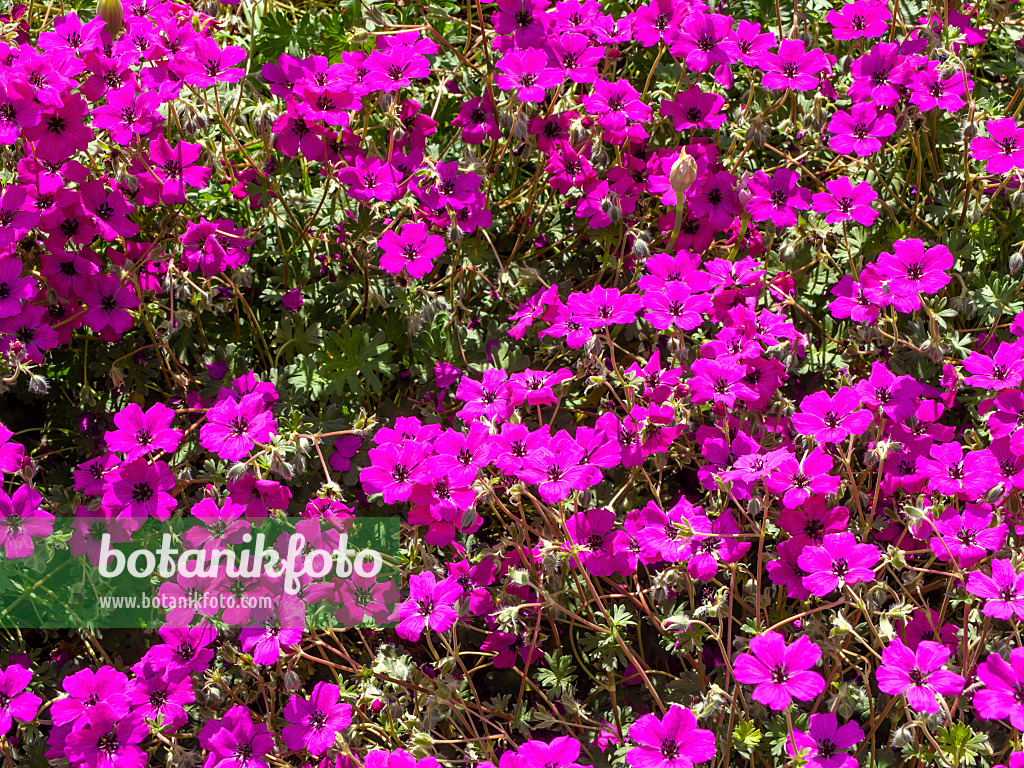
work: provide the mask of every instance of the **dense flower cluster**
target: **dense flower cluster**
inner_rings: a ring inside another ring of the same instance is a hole
[[[97,614],[62,636],[7,628],[0,682],[0,747],[12,764],[70,763],[74,768],[202,765],[206,768],[435,768],[440,764],[491,768],[801,764],[821,768],[908,763],[1024,766],[1024,567],[1016,550],[1024,524],[1024,305],[1019,281],[1024,128],[1018,128],[1019,21],[1010,4],[911,6],[874,0],[765,10],[745,3],[502,0],[485,5],[438,3],[420,19],[404,9],[358,2],[339,18],[241,5],[102,0],[97,15],[13,6],[0,45],[0,396],[13,405],[0,424],[0,543],[5,559],[25,562],[25,583],[0,583],[4,601],[36,588],[56,547],[97,560],[102,536],[128,543],[145,520],[189,519],[184,541],[199,549],[236,543],[266,517],[402,517],[401,592],[364,579],[284,593],[280,579],[181,574],[158,586],[168,625],[119,647]],[[307,630],[306,609],[330,599],[345,630]],[[271,608],[208,608],[205,597],[269,597]],[[333,550],[339,533],[308,528],[310,538]],[[73,518],[70,536],[55,534],[57,518]]]

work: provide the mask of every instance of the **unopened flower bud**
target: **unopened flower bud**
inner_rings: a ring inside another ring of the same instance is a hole
[[[97,9],[97,13],[104,22],[106,31],[114,37],[121,31],[123,25],[124,10],[121,0],[98,0]]]
[[[650,256],[650,249],[647,243],[641,238],[638,237],[634,239],[631,250],[633,255],[639,258],[645,259]]]
[[[697,164],[695,159],[689,155],[684,147],[671,168],[670,175],[670,183],[676,194],[677,202],[681,202],[686,192],[696,182],[697,172]]]
[[[1024,255],[1019,250],[1010,255],[1009,260],[1009,272],[1014,275],[1018,274],[1024,266]]]

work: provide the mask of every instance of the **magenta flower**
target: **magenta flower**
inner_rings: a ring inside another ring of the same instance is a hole
[[[826,192],[812,194],[812,209],[816,212],[824,214],[826,222],[831,224],[853,220],[865,226],[871,226],[876,220],[879,214],[871,205],[878,197],[868,182],[862,182],[854,186],[847,176],[826,182]]]
[[[804,398],[800,405],[800,411],[792,416],[793,428],[800,434],[811,436],[820,443],[841,443],[851,436],[863,434],[869,427],[873,418],[870,411],[860,408],[861,399],[855,390],[849,387],[842,387],[832,397],[822,390]]]
[[[672,705],[661,720],[654,714],[643,715],[629,727],[629,738],[638,745],[627,752],[626,763],[635,768],[690,768],[696,764],[712,760],[716,754],[714,734],[709,730],[698,728],[696,718],[690,710],[678,705]]]
[[[798,186],[799,173],[786,168],[779,168],[770,177],[763,171],[757,171],[748,182],[750,197],[747,203],[747,211],[752,221],[759,222],[769,220],[778,227],[793,226],[798,222],[796,210],[807,210],[810,206],[810,192],[806,189]]]
[[[176,480],[167,464],[161,461],[151,465],[142,457],[120,467],[108,481],[104,488],[103,503],[113,508],[126,510],[132,517],[153,517],[160,520],[167,520],[178,503],[170,493],[176,487]]]
[[[84,182],[80,189],[82,206],[92,215],[101,236],[108,240],[115,240],[119,237],[130,238],[138,234],[138,225],[128,219],[127,215],[136,209],[127,201],[123,193],[100,180]]]
[[[246,457],[256,443],[266,443],[277,428],[277,423],[266,406],[261,396],[257,394],[247,394],[239,400],[228,399],[214,406],[207,414],[207,421],[200,430],[200,442],[202,446],[226,461],[238,461]]]
[[[245,74],[243,68],[236,66],[246,59],[246,51],[238,46],[229,46],[222,50],[213,37],[196,37],[190,55],[175,58],[173,65],[184,82],[199,88],[208,88],[219,82],[238,82]]]
[[[129,681],[128,676],[110,666],[102,666],[95,670],[86,668],[64,678],[61,685],[68,696],[55,700],[51,707],[54,724],[59,726],[74,722],[89,712],[101,702],[109,708],[115,718],[120,719],[126,715],[130,707],[130,700],[128,695]]]
[[[1024,575],[1017,573],[1011,560],[1007,559],[993,559],[991,566],[991,576],[975,570],[970,573],[966,587],[968,593],[986,599],[982,610],[984,615],[999,619],[1008,620],[1014,618],[1024,621]]]
[[[651,107],[641,101],[639,92],[625,79],[620,79],[614,82],[598,79],[593,85],[593,94],[583,97],[582,101],[587,110],[598,118],[599,124],[608,131],[623,131],[630,120],[643,123],[649,121],[652,116]]]
[[[173,627],[165,626],[158,630],[162,643],[152,646],[143,660],[151,662],[159,668],[181,668],[193,673],[201,673],[208,669],[216,651],[209,646],[216,640],[217,630],[211,626],[183,627]]]
[[[821,546],[806,546],[798,558],[798,564],[807,574],[803,579],[803,584],[815,597],[824,597],[842,585],[850,585],[864,581],[874,581],[875,574],[872,568],[879,558],[879,551],[875,546],[868,544],[858,544],[853,533],[846,532],[825,535]]]
[[[55,516],[40,509],[43,500],[42,496],[35,490],[26,485],[20,485],[11,497],[0,488],[0,543],[7,558],[12,559],[30,557],[35,550],[34,539],[46,539],[53,531]]]
[[[726,118],[721,112],[726,100],[716,93],[705,93],[695,85],[676,94],[674,100],[665,99],[659,109],[661,114],[672,119],[672,125],[678,131],[696,128],[709,129],[721,128]]]
[[[208,186],[213,169],[196,165],[202,153],[202,145],[180,141],[172,148],[162,135],[149,144],[153,175],[162,182],[161,199],[165,204],[186,203],[186,187],[202,189]]]
[[[828,61],[820,48],[805,52],[806,43],[802,40],[784,39],[779,45],[778,54],[763,52],[757,58],[757,65],[763,70],[762,85],[766,88],[774,90],[785,90],[808,91],[818,86],[818,74],[828,66]]]
[[[154,92],[137,92],[133,85],[107,92],[107,104],[93,110],[93,127],[107,129],[113,142],[122,145],[127,145],[137,136],[145,137],[163,120],[156,111],[160,101]]]
[[[362,81],[369,90],[391,93],[410,85],[413,79],[424,78],[430,76],[430,64],[428,59],[409,46],[398,45],[385,50],[374,50],[365,61],[366,74]]]
[[[113,419],[118,430],[107,432],[104,437],[107,446],[110,450],[126,454],[125,458],[130,461],[147,454],[157,451],[173,453],[181,442],[181,432],[171,427],[174,417],[174,411],[161,403],[156,403],[145,411],[137,404],[132,403],[116,414]]]
[[[885,138],[896,132],[895,119],[888,113],[879,114],[874,105],[870,103],[858,103],[853,105],[850,112],[839,110],[833,116],[828,126],[828,131],[833,134],[829,141],[829,147],[838,153],[847,154],[855,154],[864,158],[876,152],[881,148]]]
[[[697,359],[691,365],[692,377],[688,382],[693,403],[697,404],[711,401],[717,406],[728,409],[733,408],[737,400],[749,401],[756,399],[757,394],[746,382],[747,370],[731,356],[724,356],[717,359]],[[671,288],[665,293],[670,295]]]
[[[611,325],[631,323],[635,321],[636,315],[642,304],[642,297],[637,294],[621,294],[617,288],[606,288],[599,285],[585,293],[573,293],[569,295],[567,302],[568,309],[590,328],[601,328]]]
[[[7,246],[21,241],[29,231],[35,227],[39,220],[39,214],[32,206],[31,200],[26,204],[29,188],[18,185],[9,185],[4,191],[3,195],[0,199],[0,246]]]
[[[149,734],[149,727],[140,713],[132,712],[118,717],[112,708],[100,701],[78,720],[66,738],[66,757],[78,765],[87,765],[91,768],[143,768],[147,761],[147,754],[138,746]]]
[[[1007,719],[1013,727],[1019,731],[1024,731],[1024,702],[1020,693],[1024,688],[1024,648],[1013,648],[1010,652],[1010,662],[1006,662],[998,654],[992,653],[977,668],[977,678],[985,687],[974,694],[973,704],[978,716],[983,719],[992,720]]]
[[[352,705],[339,703],[340,693],[340,686],[319,682],[314,687],[308,699],[298,696],[290,697],[284,709],[284,717],[289,724],[282,729],[282,736],[287,747],[294,750],[304,749],[314,756],[324,755],[335,743],[336,736],[352,723]]]
[[[579,756],[581,748],[579,741],[575,738],[567,736],[553,738],[550,743],[532,739],[521,745],[517,752],[518,762],[521,767],[537,765],[547,768],[583,768],[576,761]]]
[[[531,48],[523,50],[507,52],[495,66],[499,73],[495,78],[495,84],[503,90],[515,91],[517,97],[520,101],[528,103],[538,103],[544,100],[546,90],[562,84],[566,78],[559,69],[549,66],[549,56],[542,50]]]
[[[784,507],[795,508],[801,505],[813,494],[829,496],[837,491],[841,482],[839,477],[829,474],[833,466],[833,458],[816,446],[798,462],[795,456],[788,455],[777,465],[777,471],[765,479],[765,487],[774,493],[782,493]]]
[[[846,751],[865,739],[865,733],[855,722],[848,722],[839,727],[837,715],[831,712],[810,714],[807,733],[794,728],[786,740],[786,752],[792,757],[800,756],[803,760],[802,764],[808,768],[857,768],[859,762]]]
[[[1024,130],[1017,127],[1015,120],[1012,117],[987,121],[985,125],[989,137],[976,136],[971,142],[971,154],[974,159],[986,161],[986,170],[990,173],[1006,174],[1015,168],[1024,168]]]
[[[482,144],[486,138],[493,140],[501,138],[501,131],[497,121],[494,106],[489,97],[484,96],[470,99],[463,104],[458,114],[451,122],[453,126],[461,128],[460,136],[462,141],[471,144]]]
[[[33,676],[32,671],[18,664],[12,664],[0,670],[0,735],[7,735],[15,719],[20,722],[29,722],[35,718],[42,700],[37,694],[25,690]]]
[[[192,679],[187,669],[179,668],[163,668],[141,662],[133,667],[136,676],[131,685],[129,695],[132,706],[132,714],[138,714],[155,721],[162,719],[163,728],[171,732],[175,731],[187,723],[188,717],[184,707],[196,701],[196,695]]]
[[[23,138],[35,143],[35,155],[42,161],[58,165],[69,159],[78,152],[86,150],[94,135],[92,130],[84,125],[84,120],[90,110],[85,101],[78,94],[66,93],[59,106],[52,105],[41,113],[38,124],[23,128]]]
[[[305,617],[305,605],[298,597],[277,592],[273,606],[268,608],[259,603],[251,612],[250,625],[241,630],[239,638],[243,650],[251,654],[254,663],[269,666],[274,665],[280,660],[282,648],[299,644],[302,640],[306,626]]]
[[[844,506],[828,508],[823,498],[819,496],[812,496],[806,502],[795,508],[785,508],[779,513],[778,525],[790,535],[794,547],[801,549],[806,546],[822,546],[825,535],[844,532],[849,520],[848,509]]]
[[[855,0],[844,5],[839,11],[831,10],[826,14],[826,21],[833,26],[833,37],[837,40],[847,40],[880,37],[888,32],[892,15],[885,3],[868,0]]]
[[[947,509],[933,524],[936,534],[929,539],[930,548],[939,560],[943,562],[953,561],[959,568],[970,569],[992,552],[999,550],[1004,544],[1009,528],[1004,524],[992,525],[993,519],[991,512],[969,504],[962,513],[954,509]]]
[[[998,465],[993,455],[987,451],[975,451],[964,455],[962,443],[952,442],[946,444],[934,443],[927,458],[920,455],[916,461],[918,474],[927,479],[929,488],[937,493],[953,496],[970,496],[984,493],[998,483]]]
[[[629,551],[629,538],[625,531],[616,528],[616,517],[613,511],[602,509],[593,509],[576,514],[565,520],[565,527],[572,544],[570,564],[597,576],[610,576],[616,573],[628,573],[635,569],[636,561],[630,562]]]
[[[878,107],[887,108],[895,105],[901,97],[901,88],[910,76],[910,69],[905,56],[899,53],[899,46],[894,43],[875,43],[865,55],[853,61],[850,66],[853,82],[848,91],[848,95],[856,102],[874,102]]]
[[[876,670],[876,678],[880,690],[891,695],[905,694],[909,707],[918,712],[940,712],[937,696],[960,694],[966,683],[961,675],[942,669],[951,655],[950,650],[940,643],[923,640],[914,652],[907,648],[899,638],[894,638],[882,653],[882,665]]]
[[[455,607],[462,594],[462,588],[454,578],[448,577],[438,582],[434,573],[428,571],[410,576],[409,581],[409,599],[397,605],[392,619],[398,621],[395,631],[402,638],[413,642],[418,641],[426,628],[438,633],[445,632],[458,620],[458,613]]]
[[[14,433],[0,422],[0,472],[6,472],[11,473],[16,472],[21,469],[25,456],[25,451],[24,446],[19,443],[11,442]]]
[[[18,315],[22,310],[23,305],[34,298],[38,290],[38,285],[35,279],[30,274],[23,276],[24,264],[20,259],[14,258],[0,259],[0,319]]]
[[[811,670],[821,657],[821,650],[804,635],[799,636],[793,644],[787,647],[782,634],[770,631],[750,639],[750,652],[740,655],[734,662],[733,669],[735,678],[738,682],[756,686],[753,695],[754,700],[776,711],[787,709],[793,698],[804,701],[810,700],[822,693],[825,687],[824,677]]]
[[[964,382],[974,387],[998,390],[1008,390],[1008,395],[1021,395],[1017,388],[1024,379],[1024,354],[1022,354],[1022,345],[1018,343],[1001,343],[992,357],[977,350],[973,351],[963,363],[963,369],[971,375],[964,376]],[[993,431],[993,437],[1007,437],[1011,432],[997,436]],[[1016,415],[1012,426],[1017,427]]]
[[[401,446],[391,443],[369,450],[370,465],[360,471],[360,480],[369,493],[381,493],[386,504],[393,504],[408,500],[412,492],[414,484],[413,474],[424,457],[425,447],[420,443],[410,441]]]
[[[236,705],[229,708],[221,720],[209,720],[203,726],[198,737],[201,746],[210,753],[209,768],[268,768],[269,763],[263,758],[275,749],[274,739],[262,722],[253,724],[252,714],[247,707]]]
[[[684,60],[686,69],[695,72],[705,72],[717,65],[728,65],[734,62],[739,53],[738,45],[732,40],[733,17],[712,13],[691,13],[686,15],[674,42],[670,45],[673,56]]]
[[[583,490],[589,487],[591,475],[589,468],[579,462],[583,456],[583,449],[570,439],[549,446],[540,448],[527,459],[517,476],[524,482],[538,485],[538,493],[545,504],[554,504],[568,498],[574,490]]]
[[[935,294],[952,280],[948,272],[954,265],[954,258],[946,246],[939,244],[925,250],[924,241],[912,238],[896,241],[893,245],[894,253],[880,253],[876,265],[892,296],[892,303],[901,313],[921,309],[920,293]]]
[[[421,278],[433,269],[433,260],[445,252],[446,248],[443,238],[437,235],[431,235],[426,224],[418,222],[404,224],[399,235],[392,230],[386,231],[382,236],[379,243],[384,252],[380,259],[380,268],[391,274],[400,274],[404,269],[410,278]]]
[[[943,109],[953,113],[965,106],[964,96],[969,89],[973,90],[973,81],[966,72],[955,71],[947,77],[943,76],[942,64],[938,61],[932,60],[927,62],[924,69],[916,73],[913,77],[911,87],[911,103],[923,112],[935,109]]]

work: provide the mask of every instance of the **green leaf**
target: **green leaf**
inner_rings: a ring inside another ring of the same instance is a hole
[[[375,394],[380,394],[383,390],[381,377],[392,378],[392,368],[389,364],[392,353],[383,331],[378,331],[371,337],[365,325],[354,328],[342,328],[340,333],[330,332],[325,339],[323,348],[318,356],[321,373],[327,382],[327,391],[339,395],[347,391],[357,395],[363,395],[367,387]]]

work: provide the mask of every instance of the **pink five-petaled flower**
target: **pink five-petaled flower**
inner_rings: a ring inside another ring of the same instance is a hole
[[[805,397],[800,405],[800,411],[792,416],[793,427],[799,434],[812,436],[819,443],[839,443],[851,436],[863,434],[870,425],[873,417],[870,411],[860,408],[861,397],[851,387],[842,387],[832,397],[822,390]]]
[[[245,457],[256,443],[265,443],[276,430],[277,422],[267,408],[261,395],[253,393],[243,396],[241,400],[227,399],[218,404],[207,413],[207,423],[200,429],[200,442],[202,446],[226,461],[238,461]]]
[[[499,89],[515,91],[520,102],[537,103],[544,101],[546,90],[562,84],[566,78],[561,71],[549,65],[549,57],[543,50],[531,48],[517,51],[510,51],[495,65],[499,73],[494,80]]]
[[[961,675],[942,669],[951,654],[950,650],[940,643],[929,641],[920,642],[915,652],[906,647],[899,638],[895,638],[883,651],[882,664],[876,671],[876,677],[880,691],[893,695],[905,694],[910,708],[918,712],[934,713],[940,711],[937,696],[958,694],[963,690],[965,682]]]
[[[811,670],[822,656],[820,648],[803,635],[787,648],[783,635],[773,630],[750,639],[750,652],[740,655],[734,663],[734,676],[739,683],[756,685],[753,695],[754,700],[778,711],[786,709],[794,698],[804,701],[813,699],[824,691],[825,681],[821,675]]]
[[[366,74],[363,81],[366,86],[372,90],[390,93],[410,85],[412,79],[428,77],[430,73],[430,63],[426,56],[420,54],[412,46],[397,45],[385,50],[374,50],[365,61]]]
[[[626,758],[627,764],[636,768],[690,768],[695,764],[705,762],[714,758],[716,753],[714,734],[709,730],[698,728],[696,718],[690,710],[678,705],[672,705],[661,720],[654,714],[642,715],[629,729],[629,738],[638,745],[628,751]]]
[[[1013,727],[1019,731],[1024,731],[1024,698],[1021,694],[1024,689],[1024,648],[1013,648],[1010,653],[1009,664],[997,654],[990,654],[977,670],[977,677],[985,687],[974,694],[973,703],[978,716],[986,720],[1008,719]]]
[[[147,754],[138,745],[149,735],[149,727],[140,713],[132,712],[119,716],[105,703],[99,702],[80,718],[67,737],[65,755],[74,765],[92,768],[141,768],[147,763]]]
[[[352,705],[339,702],[340,694],[339,686],[318,681],[308,699],[298,696],[292,696],[285,706],[284,713],[285,720],[290,724],[282,728],[282,736],[287,747],[294,750],[304,749],[316,757],[324,754],[335,744],[336,736],[352,723]]]
[[[434,573],[428,571],[423,573],[412,575],[409,580],[410,598],[397,606],[393,618],[399,622],[395,629],[399,636],[412,642],[418,641],[426,627],[435,632],[445,632],[452,626],[459,616],[455,606],[462,594],[462,589],[457,580],[451,576],[438,582]]]
[[[889,11],[886,4],[872,0],[855,0],[844,5],[839,11],[831,10],[826,14],[826,21],[833,26],[833,37],[837,40],[846,40],[879,37],[888,32],[892,15]]]
[[[516,757],[517,768],[525,768],[529,766],[544,766],[544,768],[583,768],[576,762],[582,748],[577,738],[566,736],[553,738],[549,743],[538,740],[530,740],[519,747]]]
[[[107,129],[114,142],[121,145],[127,145],[137,136],[146,136],[161,119],[156,110],[159,100],[155,92],[137,92],[134,86],[126,86],[107,93],[107,105],[96,108],[93,112],[93,127]]]
[[[32,671],[17,664],[12,665],[0,670],[0,735],[6,735],[10,729],[13,721],[28,722],[35,718],[42,699],[38,695],[25,690],[32,677]]]
[[[893,116],[886,113],[879,115],[875,106],[870,103],[859,103],[853,105],[850,112],[839,110],[833,116],[828,126],[828,131],[833,135],[829,141],[829,146],[833,151],[843,154],[854,154],[865,157],[875,153],[881,148],[885,138],[896,132],[896,125]]]
[[[640,100],[640,94],[626,79],[620,79],[614,82],[598,79],[593,85],[593,94],[583,97],[583,104],[590,113],[598,117],[598,121],[603,128],[612,131],[621,131],[625,129],[629,120],[645,123],[652,118],[652,108]]]
[[[174,410],[161,403],[157,403],[144,411],[138,404],[132,403],[116,414],[113,419],[118,430],[106,432],[104,439],[110,450],[126,454],[126,460],[132,460],[155,451],[174,453],[181,441],[181,431],[171,428],[174,417]]]
[[[45,538],[53,532],[54,515],[40,509],[43,499],[39,492],[23,484],[10,496],[0,488],[0,545],[8,559],[26,558],[32,555],[35,549],[33,540],[37,538]]]
[[[160,520],[167,520],[178,503],[171,494],[176,484],[176,480],[166,462],[158,461],[151,465],[142,457],[122,466],[108,478],[104,487],[103,504],[113,509],[126,510],[131,517],[146,518],[153,517]]]
[[[397,234],[391,230],[386,231],[378,242],[384,252],[380,259],[380,268],[391,274],[400,274],[404,269],[410,278],[421,278],[433,269],[433,260],[445,252],[446,248],[443,238],[437,235],[431,235],[426,224],[419,222],[413,222],[403,225],[401,233]]]
[[[1019,620],[1024,620],[1024,574],[1017,573],[1010,559],[994,559],[991,564],[992,572],[990,576],[976,570],[971,572],[966,587],[969,593],[987,600],[982,608],[982,614],[995,618],[1007,620],[1015,617]]]
[[[797,186],[799,175],[796,171],[781,167],[770,177],[763,171],[757,171],[748,182],[750,197],[747,203],[747,211],[752,221],[759,222],[770,220],[778,227],[794,226],[798,221],[796,210],[807,210],[810,206],[810,193],[807,189]]]
[[[962,513],[954,509],[948,509],[936,520],[932,522],[935,534],[930,537],[929,544],[932,551],[941,562],[953,561],[959,568],[970,569],[992,552],[999,550],[1005,541],[1008,531],[1006,523],[993,526],[993,514],[978,505],[968,504]]]
[[[787,456],[777,465],[777,471],[765,479],[765,485],[770,492],[783,494],[783,505],[788,508],[796,508],[806,501],[812,494],[828,495],[836,492],[841,482],[839,477],[829,473],[833,466],[833,458],[817,446],[799,461],[792,455]]]
[[[875,546],[868,544],[857,544],[854,534],[848,532],[826,535],[821,546],[806,546],[797,559],[800,568],[807,573],[802,580],[803,585],[815,597],[824,597],[833,591],[842,584],[850,585],[863,581],[871,581],[876,576],[872,568],[879,558],[879,551]]]
[[[811,714],[807,733],[794,728],[790,737],[786,738],[786,752],[794,758],[799,754],[803,760],[801,764],[809,768],[856,768],[858,764],[856,758],[844,752],[864,740],[864,731],[855,722],[848,722],[839,727],[837,716],[833,713]]]
[[[868,182],[862,182],[854,186],[848,177],[841,177],[825,183],[827,192],[816,193],[812,195],[812,208],[815,212],[824,214],[826,223],[831,224],[853,220],[865,226],[871,226],[878,217],[878,213],[870,204],[877,199],[877,194]]]
[[[951,278],[948,272],[954,265],[954,257],[946,246],[939,244],[925,250],[924,241],[914,238],[895,241],[893,245],[894,253],[883,252],[879,255],[876,265],[882,279],[886,281],[895,308],[903,313],[922,309],[918,293],[935,294],[948,284]]]
[[[828,61],[820,48],[805,52],[806,43],[802,40],[793,40],[785,39],[780,42],[778,53],[762,52],[757,59],[757,64],[763,71],[762,84],[766,89],[779,90],[791,89],[798,91],[806,91],[818,86],[818,74],[828,66]]]
[[[1006,174],[1015,168],[1024,167],[1024,129],[1018,128],[1013,117],[988,121],[985,126],[990,137],[975,137],[971,143],[971,154],[976,160],[986,160],[986,169],[989,173]]]
[[[153,175],[162,182],[161,201],[166,204],[186,203],[186,187],[201,189],[205,188],[209,182],[212,174],[212,168],[196,165],[202,152],[201,144],[181,141],[172,148],[162,135],[149,144]]]
[[[199,744],[210,753],[207,765],[211,768],[267,768],[268,763],[263,757],[273,751],[275,746],[273,737],[262,722],[253,724],[251,711],[245,706],[236,705],[227,710],[222,719],[207,721],[199,733]]]

